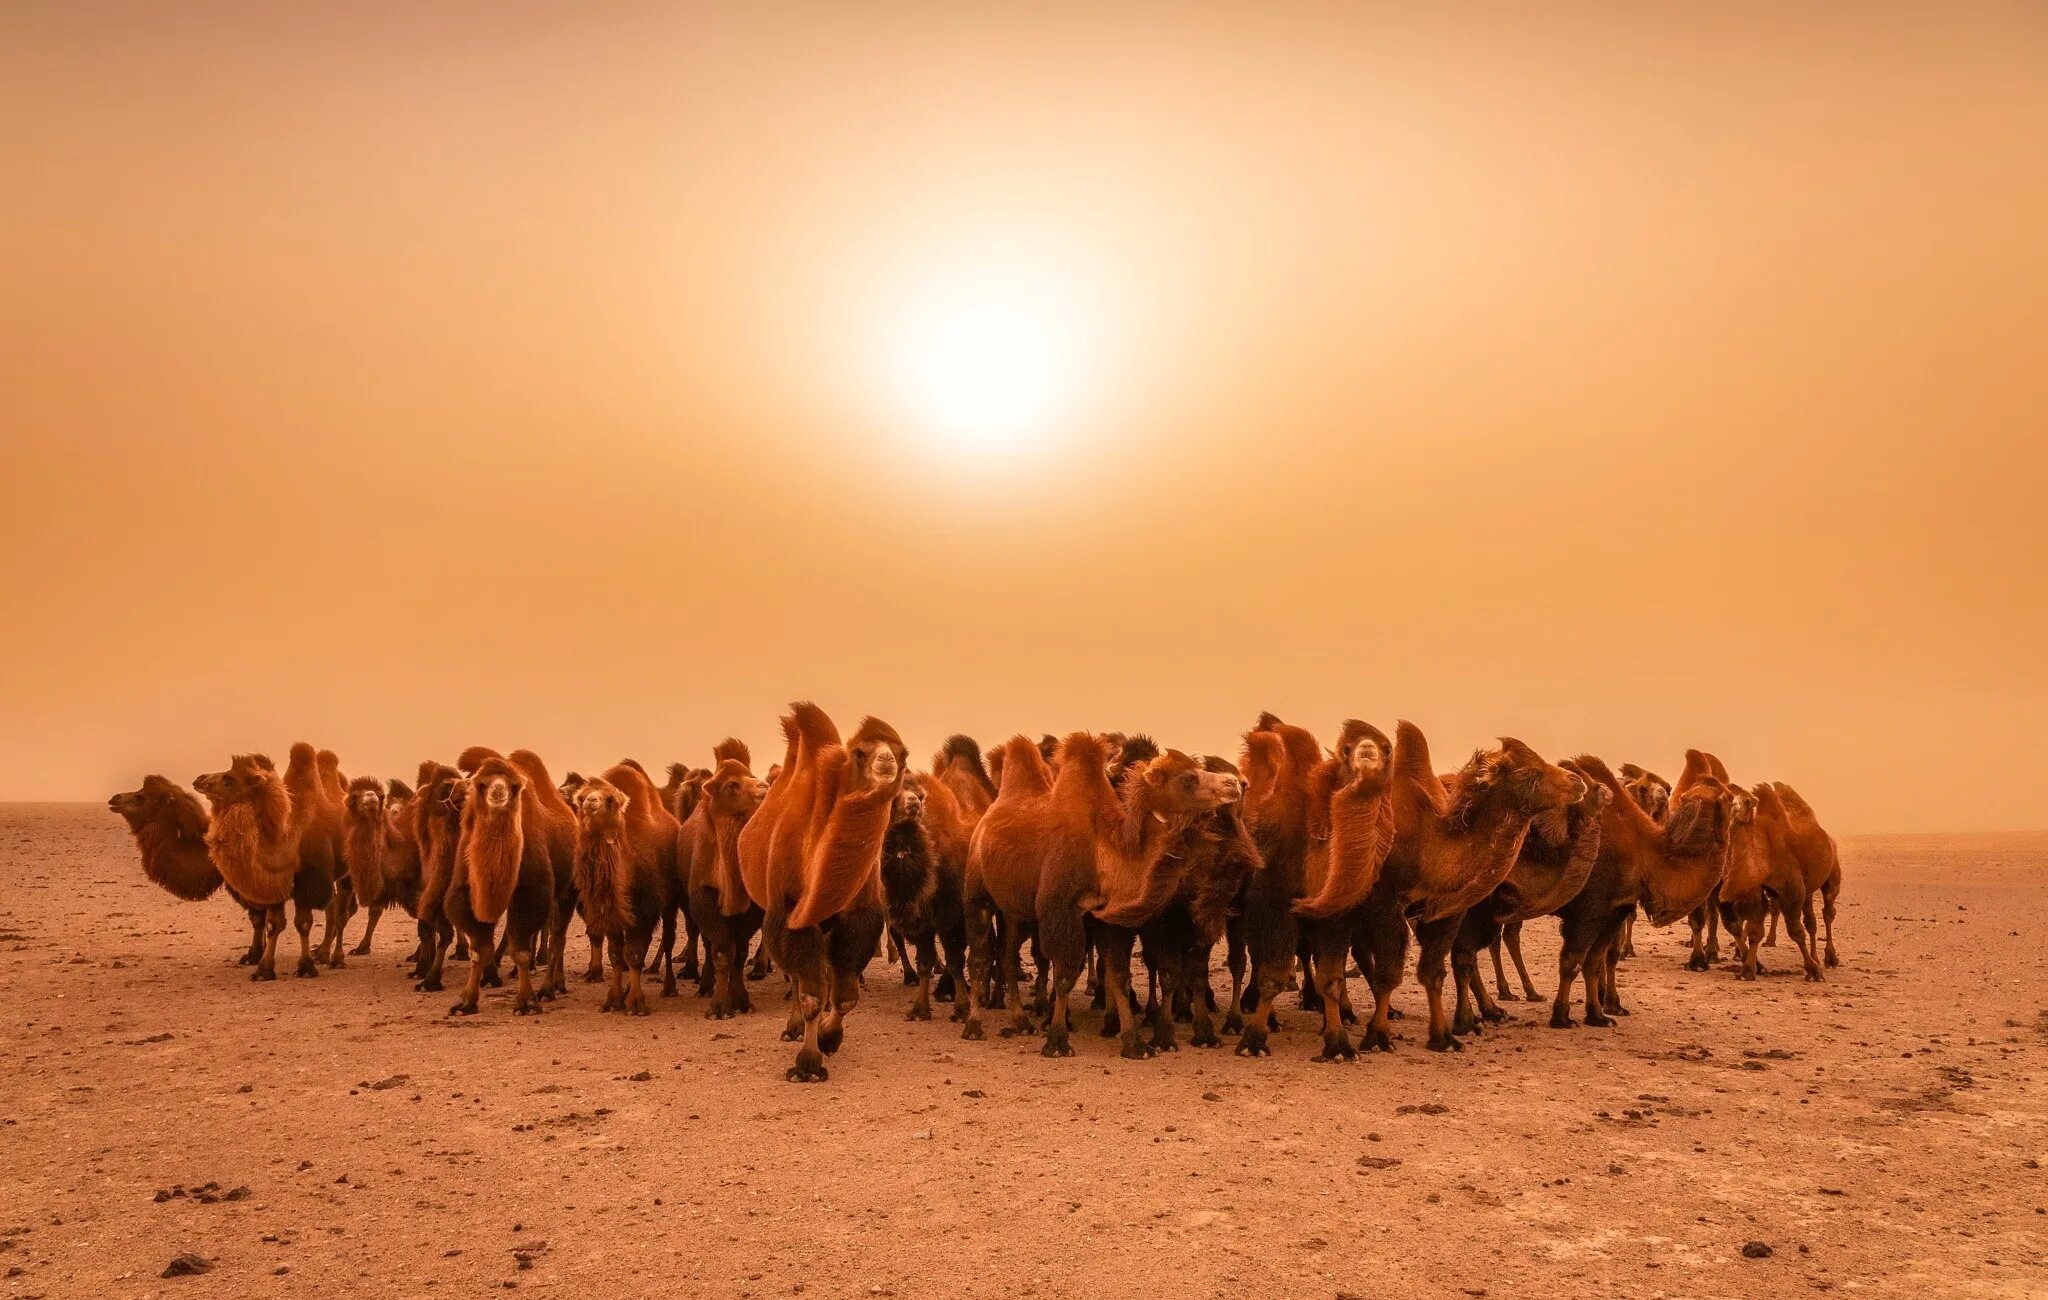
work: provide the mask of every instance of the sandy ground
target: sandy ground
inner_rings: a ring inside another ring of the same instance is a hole
[[[1535,1006],[1452,1057],[1421,1050],[1413,984],[1398,1051],[1339,1066],[1314,1065],[1310,1018],[1290,1008],[1267,1061],[1193,1049],[1132,1063],[1087,1031],[1073,1060],[1042,1060],[1036,1041],[963,1043],[950,1023],[908,1023],[895,969],[878,962],[828,1085],[786,1085],[779,1009],[718,1025],[688,996],[637,1020],[601,1015],[586,985],[538,1019],[516,1019],[501,992],[473,1020],[446,1017],[447,995],[414,994],[400,967],[411,931],[388,925],[375,954],[317,978],[254,986],[233,963],[247,930],[231,903],[180,904],[146,884],[119,819],[96,807],[0,807],[0,962],[14,1011],[0,1023],[0,1296],[474,1295],[489,1290],[741,1296],[1510,1295],[1744,1296],[1826,1290],[1881,1295],[2044,1295],[2048,1281],[2048,837],[1866,839],[1847,843],[1840,970],[1809,986],[1782,945],[1761,984],[1682,970],[1683,934],[1642,930],[1622,988],[1635,1013],[1616,1030],[1551,1031]],[[1529,926],[1531,969],[1547,983],[1555,927]],[[182,1251],[211,1261],[203,1276],[160,1276]]]

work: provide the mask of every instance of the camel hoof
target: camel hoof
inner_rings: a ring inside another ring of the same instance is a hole
[[[922,1021],[929,1022],[934,1018],[930,1006],[913,1005],[906,1013],[905,1017],[906,1021]]]
[[[1585,1015],[1583,1023],[1588,1027],[1601,1028],[1609,1028],[1614,1026],[1614,1021],[1603,1013],[1590,1011]]]
[[[1464,1046],[1453,1034],[1446,1034],[1440,1037],[1432,1034],[1426,1042],[1426,1046],[1428,1050],[1439,1052],[1464,1050]]]
[[[1272,1055],[1266,1033],[1247,1028],[1234,1050],[1235,1055],[1254,1058]]]
[[[1512,1018],[1503,1010],[1497,1007],[1483,1009],[1480,1014],[1483,1020],[1495,1023],[1503,1023],[1508,1021]]]
[[[256,971],[252,972],[250,978],[252,982],[264,982],[276,980],[278,977],[274,969],[267,969],[259,967]]]
[[[604,981],[605,977],[601,971],[593,970],[587,970],[583,977],[583,981],[587,983],[599,983]]]
[[[1695,952],[1688,960],[1685,968],[1690,971],[1703,972],[1710,970],[1711,962],[1704,954]]]
[[[1392,1037],[1387,1031],[1369,1026],[1362,1036],[1361,1046],[1363,1050],[1391,1053],[1394,1049]]]
[[[1519,996],[1506,989],[1500,989],[1497,994],[1496,1001],[1501,1002],[1511,1002],[1520,1000]]]
[[[317,964],[307,960],[302,960],[298,965],[294,974],[299,978],[317,978],[319,973]]]
[[[1190,1045],[1199,1048],[1216,1048],[1222,1046],[1222,1040],[1213,1030],[1205,1031],[1197,1030],[1190,1037]]]
[[[348,955],[361,956],[368,955],[370,951],[369,944],[359,942],[359,944],[348,950]]]
[[[632,1016],[639,1017],[645,1017],[651,1015],[651,1010],[644,1002],[637,1005],[629,1005],[627,1009],[627,1013]]]
[[[1232,1036],[1241,1034],[1244,1029],[1243,1016],[1234,1010],[1225,1016],[1221,1028],[1221,1034]]]
[[[1482,1032],[1481,1025],[1475,1016],[1471,1018],[1461,1018],[1454,1020],[1451,1031],[1454,1036],[1465,1036],[1476,1035]]]
[[[1075,1055],[1065,1032],[1057,1035],[1049,1034],[1041,1049],[1041,1055],[1048,1058],[1069,1057]]]
[[[1119,1052],[1123,1059],[1132,1060],[1144,1060],[1153,1059],[1157,1053],[1151,1045],[1143,1043],[1125,1043]]]
[[[542,1014],[542,1009],[537,1002],[529,1002],[515,1006],[514,1014],[520,1016],[532,1016]]]
[[[828,1055],[835,1054],[842,1044],[844,1032],[843,1026],[828,1028],[821,1027],[818,1036],[818,1044],[821,1051]]]
[[[1823,981],[1823,977],[1819,968],[1808,968],[1805,973],[1805,982],[1819,983]]]
[[[984,1027],[979,1019],[971,1017],[964,1021],[961,1034],[961,1038],[966,1041],[985,1041]]]
[[[787,1071],[786,1076],[787,1081],[798,1083],[814,1083],[828,1081],[829,1073],[821,1059],[815,1063],[808,1063],[801,1060]]]
[[[478,1008],[461,1002],[450,1007],[448,1014],[452,1015],[469,1016],[477,1014]]]
[[[1323,1050],[1313,1060],[1320,1063],[1333,1063],[1356,1060],[1357,1051],[1346,1034],[1333,1037],[1325,1036]]]

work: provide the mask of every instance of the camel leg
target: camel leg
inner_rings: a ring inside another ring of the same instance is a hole
[[[1495,984],[1498,990],[1498,1000],[1502,1002],[1518,1000],[1509,983],[1503,961],[1504,936],[1497,934],[1489,947],[1494,970]]]
[[[314,946],[311,936],[313,921],[313,909],[304,904],[294,902],[293,925],[299,936],[301,954],[295,974],[301,978],[317,977],[319,966],[314,954]]]
[[[1216,1031],[1214,1016],[1214,995],[1209,983],[1209,952],[1186,952],[1181,957],[1180,986],[1190,989],[1191,1046],[1207,1048],[1221,1046],[1221,1040]]]
[[[1002,969],[1002,982],[1008,1005],[1012,1012],[1012,1023],[1000,1032],[1003,1037],[1033,1033],[1036,1027],[1022,993],[1020,944],[1010,922],[1000,916],[997,921],[997,947]],[[1041,960],[1040,975],[1049,974],[1049,963]]]
[[[450,1007],[450,1015],[475,1015],[479,1010],[482,985],[482,976],[488,959],[486,955],[493,950],[490,932],[482,929],[481,922],[463,923],[462,928],[466,931],[474,925],[479,932],[469,935],[471,956],[463,990],[457,1003]]]
[[[939,963],[936,936],[935,932],[928,932],[918,937],[918,956],[916,968],[916,983],[917,993],[912,1006],[906,1014],[906,1020],[930,1021],[933,1015],[932,1008],[933,983]]]
[[[567,993],[566,966],[566,940],[572,909],[558,904],[551,912],[548,933],[547,975],[539,996],[544,1000],[552,1000]]]
[[[541,1007],[536,995],[534,980],[534,954],[530,944],[513,949],[512,955],[516,976],[515,1015],[528,1015],[540,1013]]]
[[[346,964],[343,943],[347,924],[355,909],[353,891],[349,885],[336,885],[324,910],[324,927],[321,941],[314,955],[316,962],[325,964],[331,969],[341,968]]]
[[[1247,948],[1244,923],[1241,916],[1233,916],[1226,921],[1226,964],[1231,976],[1231,995],[1221,1028],[1223,1035],[1242,1033],[1247,963]]]
[[[1719,961],[1721,954],[1720,938],[1719,891],[1717,886],[1706,905],[1707,914],[1707,933],[1705,949],[1706,958],[1710,963]]]
[[[1825,938],[1825,950],[1824,965],[1830,969],[1840,966],[1832,935],[1832,926],[1836,915],[1839,884],[1838,880],[1822,888],[1822,920]]]
[[[1703,905],[1689,913],[1690,941],[1690,952],[1685,968],[1692,971],[1708,971],[1712,966],[1706,951],[1705,938],[1706,929],[1709,923],[1709,909]]]
[[[602,1014],[623,1009],[625,1002],[624,973],[622,967],[624,952],[623,940],[617,936],[609,936],[605,942],[611,957],[608,989],[599,1009]]]
[[[583,980],[588,983],[599,983],[605,981],[604,962],[604,944],[596,934],[590,931],[586,921],[586,934],[589,943],[590,957]]]
[[[1503,941],[1521,984],[1524,1000],[1535,1002],[1542,1000],[1528,972],[1521,950],[1520,941],[1523,922],[1515,921],[1503,928]]]
[[[956,1012],[962,1023],[961,1038],[972,1041],[984,1039],[984,1029],[981,1016],[985,994],[992,976],[993,945],[998,942],[994,918],[978,900],[966,904],[967,972]]]
[[[713,939],[710,934],[705,935],[710,966],[713,977],[713,994],[710,1006],[706,1013],[707,1018],[722,1020],[731,1018],[736,1014],[733,1002],[733,988],[738,971],[732,938],[728,932]]]
[[[1304,924],[1303,931],[1313,935],[1310,976],[1321,998],[1323,1026],[1322,1047],[1315,1060],[1326,1063],[1353,1060],[1358,1055],[1342,1019],[1342,994],[1347,956],[1345,937],[1340,931],[1333,935],[1328,931],[1337,930],[1338,922],[1327,920]]]
[[[1783,920],[1785,932],[1799,950],[1804,968],[1805,977],[1808,982],[1818,982],[1822,980],[1822,967],[1811,936],[1807,932],[1802,921],[1803,901],[1786,896],[1779,900],[1779,913]]]
[[[624,1010],[631,1016],[646,1016],[651,1014],[644,987],[644,978],[647,964],[646,960],[652,934],[643,935],[628,934],[622,938],[623,955],[629,968],[628,986],[624,1001]]]
[[[1132,936],[1128,930],[1106,928],[1098,938],[1096,948],[1106,989],[1106,1002],[1120,1013],[1121,1055],[1126,1059],[1149,1059],[1156,1055],[1154,1047],[1142,1039],[1143,1020],[1132,985],[1130,970]]]
[[[893,927],[888,927],[888,936],[894,951],[894,958],[901,967],[902,982],[905,987],[919,986],[920,978],[917,966],[913,963],[905,936]]]
[[[275,967],[277,944],[285,924],[283,904],[278,904],[254,911],[260,919],[263,930],[263,946],[251,977],[252,981],[268,981],[277,979]]]
[[[1363,1050],[1392,1051],[1391,1018],[1391,997],[1400,982],[1405,963],[1408,934],[1406,923],[1392,907],[1369,897],[1363,919],[1361,941],[1354,946],[1354,954],[1361,953],[1368,960],[1362,965],[1375,998],[1374,1012],[1359,1044]]]
[[[786,1076],[789,1081],[802,1083],[825,1081],[828,1077],[823,1053],[818,1043],[822,1008],[820,998],[815,990],[818,977],[815,973],[799,976],[792,973],[792,979],[796,992],[791,1013],[798,1023],[801,1042],[795,1061]]]
[[[1777,946],[1778,934],[1778,920],[1777,915],[1774,911],[1767,919],[1767,931],[1763,946]]]
[[[249,946],[238,959],[237,964],[243,966],[256,966],[262,961],[265,945],[266,908],[246,908],[251,927],[251,938]]]
[[[1451,1031],[1451,1020],[1444,997],[1443,988],[1450,948],[1461,916],[1416,924],[1416,936],[1418,944],[1417,978],[1423,987],[1429,1003],[1429,1035],[1425,1045],[1432,1051],[1462,1050],[1462,1045]]]
[[[1632,1013],[1621,1003],[1618,992],[1618,959],[1610,947],[1602,981],[1603,1002],[1602,1009],[1610,1015],[1626,1016]]]
[[[385,906],[382,902],[371,905],[367,910],[365,934],[350,951],[350,955],[366,955],[370,952],[374,934],[385,910]]]

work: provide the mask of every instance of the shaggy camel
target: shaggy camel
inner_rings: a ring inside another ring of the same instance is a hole
[[[443,969],[453,943],[455,960],[464,960],[468,955],[467,938],[458,934],[444,907],[445,894],[455,873],[463,803],[468,789],[459,770],[429,759],[420,764],[417,774],[417,790],[410,806],[413,839],[420,857],[422,883],[416,916],[421,946],[413,973],[416,991],[437,992],[443,989]],[[496,986],[495,972],[489,972],[484,982]]]
[[[712,998],[707,1016],[722,1020],[753,1009],[742,969],[748,946],[760,928],[763,912],[748,897],[739,867],[738,842],[742,829],[759,808],[767,792],[767,784],[751,774],[749,749],[737,739],[727,739],[713,750],[717,766],[700,785],[678,835],[678,862],[688,910],[705,947],[699,978],[699,992]]]
[[[882,881],[891,931],[918,951],[914,968],[905,952],[905,971],[913,976],[918,991],[906,1019],[931,1020],[935,981],[942,959],[955,991],[965,978],[966,932],[962,900],[969,843],[978,818],[962,805],[949,783],[935,775],[911,773],[896,798],[882,852]],[[954,1019],[964,1019],[966,999],[956,997]],[[933,762],[935,770],[943,769],[949,750],[942,749]]]
[[[672,899],[678,891],[677,850],[680,826],[642,769],[622,763],[579,786],[573,805],[577,823],[572,876],[590,932],[605,944],[610,958],[610,986],[600,1011],[622,1010],[631,1015],[650,1014],[642,984],[648,949],[661,918],[671,915]]]
[[[1457,989],[1457,1009],[1452,1032],[1462,1034],[1477,1032],[1481,1020],[1500,1021],[1508,1016],[1488,994],[1478,963],[1479,949],[1492,946],[1497,954],[1504,928],[1559,911],[1584,888],[1597,859],[1603,812],[1612,795],[1606,787],[1589,779],[1587,791],[1576,803],[1535,819],[1506,878],[1487,898],[1466,912],[1453,946],[1453,971]],[[1515,947],[1516,965],[1521,968],[1518,943]],[[1504,994],[1506,981],[1495,967]],[[1529,986],[1530,1001],[1537,1000],[1534,988]],[[1568,760],[1559,766],[1577,771]]]
[[[1585,1022],[1590,1026],[1612,1025],[1611,1015],[1626,1014],[1613,979],[1623,921],[1640,906],[1653,926],[1669,925],[1701,905],[1725,872],[1733,804],[1728,788],[1708,771],[1704,754],[1688,750],[1686,772],[1674,788],[1666,818],[1660,823],[1631,796],[1601,759],[1585,754],[1573,760],[1574,768],[1608,789],[1611,796],[1601,818],[1599,847],[1592,872],[1577,896],[1559,910],[1562,937],[1558,985],[1550,1021],[1552,1028],[1571,1028],[1570,1001],[1573,984],[1583,971],[1586,989]]]
[[[886,922],[880,879],[881,850],[894,800],[904,781],[906,749],[894,729],[874,718],[865,719],[850,741],[843,742],[831,719],[814,704],[797,703],[783,719],[786,750],[782,773],[738,836],[741,876],[750,899],[763,910],[763,932],[773,957],[793,981],[793,1000],[785,1037],[801,1043],[787,1078],[797,1083],[827,1079],[824,1057],[842,1045],[845,1016],[858,1005],[861,973],[871,959]]]
[[[1147,971],[1159,986],[1157,1002],[1150,1006],[1154,1050],[1177,1051],[1174,1023],[1184,1005],[1191,1024],[1190,1042],[1197,1047],[1221,1046],[1213,1019],[1214,995],[1209,982],[1210,957],[1251,874],[1261,868],[1258,850],[1244,821],[1241,795],[1193,821],[1168,853],[1177,860],[1178,887],[1165,906],[1138,930]],[[1223,758],[1208,756],[1201,760],[1205,771],[1238,778],[1238,769]]]
[[[422,864],[411,810],[412,790],[396,779],[386,785],[367,775],[350,781],[344,802],[343,858],[347,866],[353,899],[367,909],[366,929],[350,955],[369,954],[374,935],[385,909],[395,904],[417,918],[422,887]]]
[[[1234,775],[1207,771],[1188,755],[1171,751],[1133,771],[1120,794],[1110,783],[1108,746],[1097,736],[1077,731],[1060,743],[1056,777],[1038,745],[1021,736],[1004,744],[999,796],[976,828],[970,848],[965,892],[970,948],[969,1009],[962,1036],[982,1038],[980,992],[991,967],[991,933],[1001,956],[1005,997],[1015,1013],[1009,1032],[1030,1032],[1033,1026],[1020,994],[1017,950],[1024,924],[1035,925],[1050,968],[1050,1001],[1043,1055],[1071,1056],[1068,998],[1086,962],[1089,924],[1094,922],[1123,1031],[1122,1054],[1135,1059],[1154,1054],[1139,1038],[1140,1017],[1128,986],[1129,956],[1135,929],[1164,906],[1178,888],[1178,861],[1168,854],[1192,820],[1240,797],[1242,782]]]
[[[516,751],[508,758],[480,746],[463,753],[457,764],[466,774],[454,868],[441,904],[450,923],[468,938],[471,954],[468,980],[450,1014],[473,1015],[478,1011],[484,971],[496,964],[498,921],[505,920],[504,951],[513,959],[516,981],[515,1014],[538,1014],[541,1001],[558,991],[551,973],[535,986],[534,951],[540,935],[547,933],[550,962],[559,962],[566,933],[565,903],[574,899],[575,821],[540,759],[529,751]]]
[[[1731,925],[1740,923],[1744,978],[1753,978],[1758,969],[1756,949],[1762,944],[1765,915],[1772,912],[1783,919],[1785,931],[1799,951],[1807,981],[1821,981],[1823,965],[1838,964],[1832,939],[1832,924],[1840,882],[1839,858],[1833,841],[1819,825],[1809,805],[1784,783],[1761,783],[1756,786],[1755,843],[1759,861],[1752,864],[1740,895],[1723,894],[1734,914]],[[1816,892],[1822,896],[1826,931],[1825,954],[1814,930],[1811,898]]]
[[[172,895],[186,901],[203,901],[218,890],[223,882],[205,843],[211,820],[205,806],[195,796],[162,775],[147,775],[139,789],[110,796],[108,807],[123,817],[136,841],[146,877]],[[255,965],[261,959],[264,943],[263,912],[248,908],[252,930],[250,945],[237,960],[239,965]]]
[[[1512,870],[1531,822],[1578,801],[1586,785],[1577,773],[1547,762],[1521,741],[1503,737],[1496,748],[1475,751],[1448,789],[1432,768],[1426,737],[1410,722],[1397,724],[1390,783],[1394,823],[1393,840],[1378,880],[1365,904],[1366,972],[1375,997],[1375,1010],[1363,1037],[1366,1047],[1391,1051],[1390,1002],[1402,976],[1410,921],[1414,924],[1418,948],[1417,977],[1429,999],[1428,1048],[1439,1051],[1461,1049],[1442,990],[1449,957],[1464,912],[1486,898]]]
[[[303,742],[293,745],[286,775],[281,778],[269,757],[258,754],[235,755],[228,770],[197,776],[192,785],[214,805],[206,840],[211,860],[230,890],[265,926],[264,943],[251,979],[275,980],[276,945],[284,924],[284,902],[290,899],[302,951],[295,974],[306,979],[319,973],[310,936],[313,911],[331,905],[338,866],[338,818],[331,822],[313,748]]]
[[[1268,1055],[1267,1037],[1278,1024],[1273,1005],[1281,990],[1294,986],[1303,930],[1294,906],[1307,892],[1307,862],[1312,840],[1311,780],[1325,758],[1312,733],[1263,712],[1244,737],[1240,766],[1247,782],[1243,816],[1264,866],[1248,877],[1230,929],[1228,958],[1233,990],[1223,1032],[1240,1032],[1237,1055]],[[1304,1009],[1311,1008],[1312,980],[1303,980]]]

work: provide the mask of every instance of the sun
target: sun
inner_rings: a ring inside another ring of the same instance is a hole
[[[1084,399],[1094,339],[1094,315],[1070,278],[1045,265],[1025,260],[961,259],[931,269],[898,298],[885,366],[897,406],[925,435],[959,449],[980,452],[1014,450],[1058,433]]]

